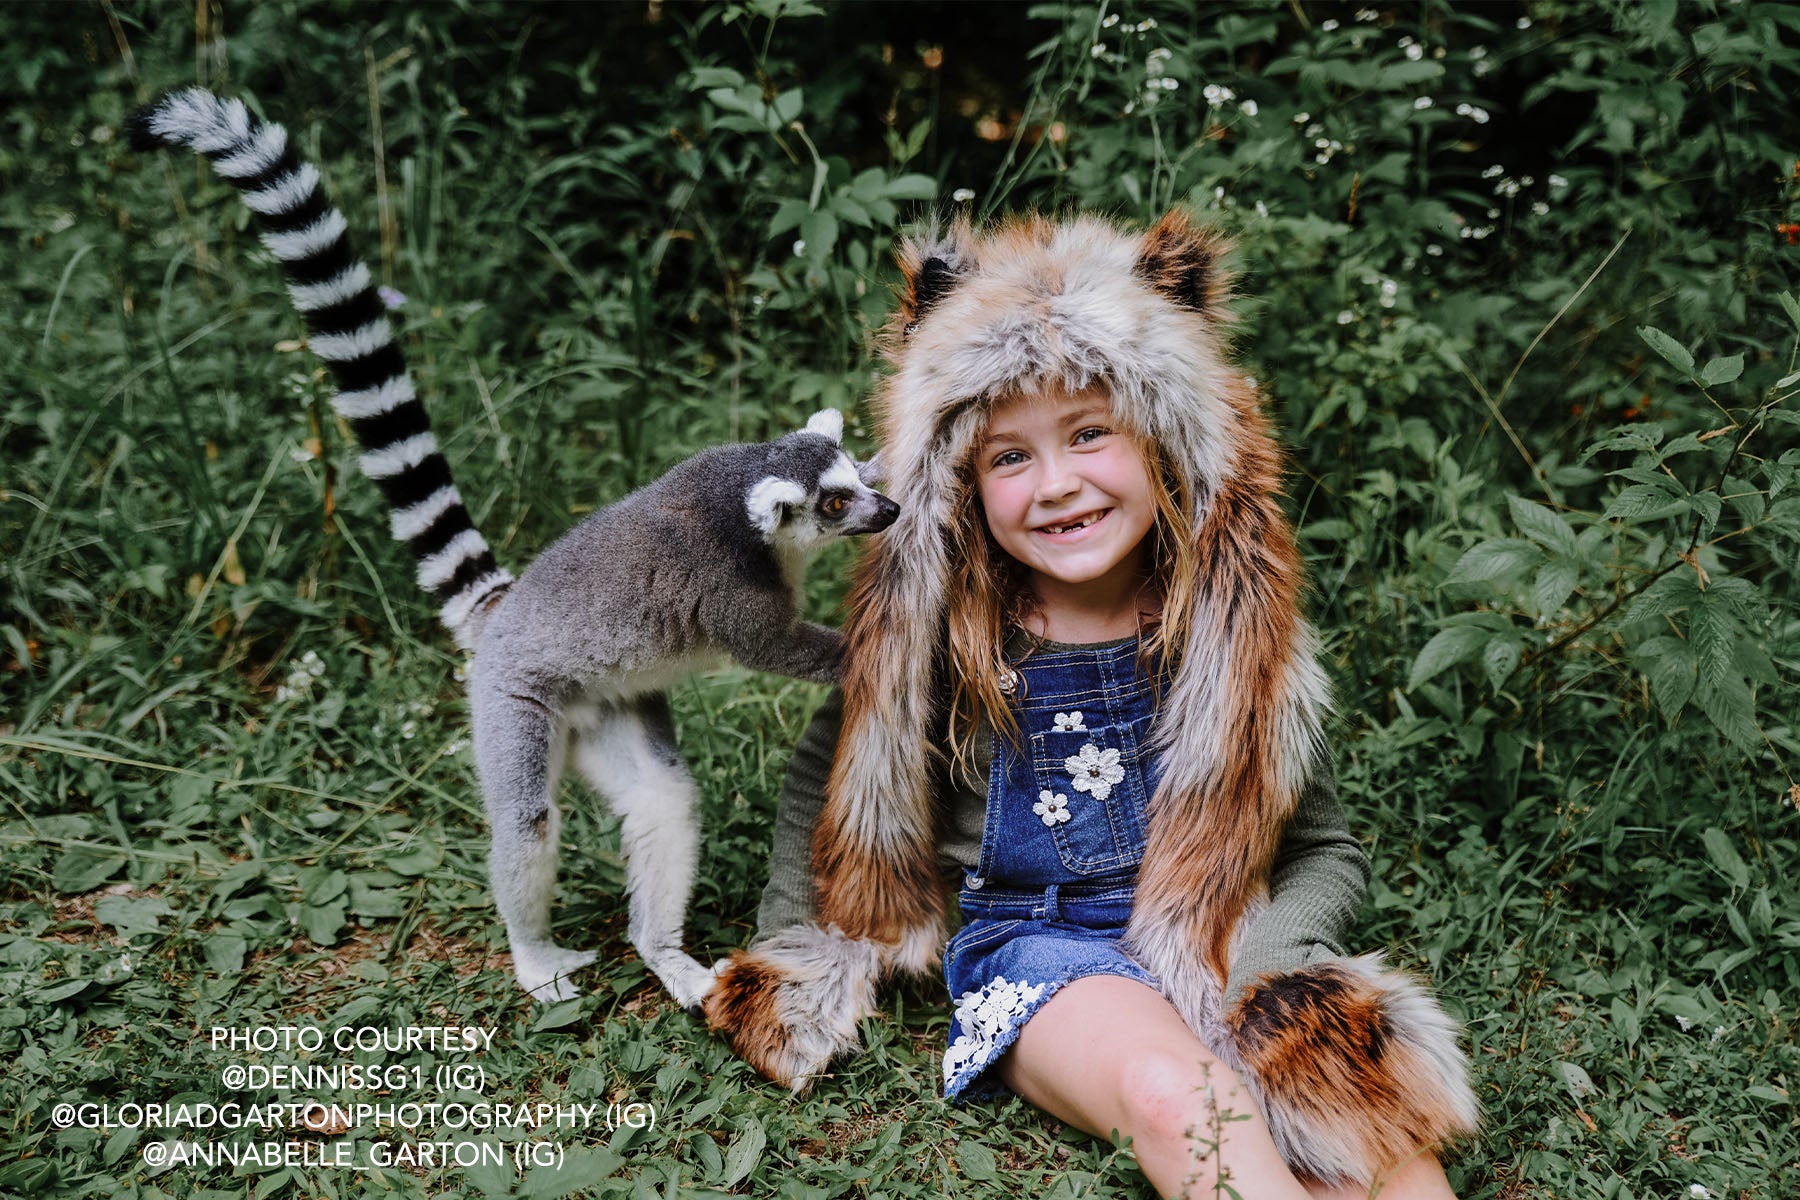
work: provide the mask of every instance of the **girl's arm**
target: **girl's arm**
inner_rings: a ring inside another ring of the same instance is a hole
[[[833,688],[801,737],[790,760],[779,799],[770,858],[770,874],[758,911],[754,945],[787,927],[811,921],[815,910],[810,858],[813,833],[821,812],[841,726],[843,698],[841,688]]]
[[[1359,911],[1369,880],[1369,864],[1358,840],[1351,834],[1338,800],[1334,774],[1327,772],[1315,777],[1302,792],[1296,811],[1285,829],[1270,878],[1270,899],[1267,908],[1251,922],[1232,964],[1226,990],[1226,1008],[1233,1006],[1248,986],[1269,973],[1287,973],[1322,959],[1344,955],[1344,936]]]

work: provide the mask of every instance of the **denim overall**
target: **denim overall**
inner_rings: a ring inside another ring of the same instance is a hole
[[[1136,638],[1119,642],[1038,650],[1013,664],[1012,712],[1020,730],[1019,744],[995,730],[980,858],[959,896],[965,923],[946,949],[943,972],[956,1005],[944,1065],[946,1097],[981,1096],[1005,1091],[987,1070],[1013,1042],[1028,1019],[1066,983],[1091,975],[1121,975],[1157,988],[1158,980],[1120,949],[1146,839],[1148,802],[1160,776],[1160,761],[1147,750],[1154,700],[1150,677],[1138,670]]]

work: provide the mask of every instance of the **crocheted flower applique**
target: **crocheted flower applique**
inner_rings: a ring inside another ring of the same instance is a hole
[[[1120,751],[1114,747],[1101,751],[1090,741],[1076,755],[1065,758],[1064,769],[1071,773],[1075,790],[1090,793],[1095,799],[1104,800],[1115,785],[1125,778],[1125,770],[1119,765]]]
[[[997,975],[988,985],[960,996],[955,1011],[956,1022],[963,1031],[953,1042],[946,1053],[943,1067],[946,1084],[952,1083],[961,1072],[970,1067],[980,1069],[1002,1048],[1003,1042],[1023,1017],[1027,1016],[1044,992],[1045,984],[1013,983]]]
[[[1067,807],[1067,799],[1065,795],[1041,789],[1038,802],[1033,805],[1033,812],[1039,816],[1045,826],[1050,827],[1071,820],[1071,814]]]
[[[1083,714],[1080,710],[1068,713],[1056,713],[1053,719],[1056,732],[1086,732],[1087,728],[1083,722]]]

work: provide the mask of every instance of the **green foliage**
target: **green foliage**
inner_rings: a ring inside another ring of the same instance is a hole
[[[953,1109],[935,1094],[946,1007],[936,986],[905,987],[864,1030],[870,1048],[797,1103],[763,1085],[686,1015],[667,1009],[626,944],[617,828],[570,789],[560,934],[603,953],[580,1001],[536,1010],[515,991],[485,894],[484,837],[452,656],[410,578],[237,197],[191,163],[133,157],[112,131],[148,93],[200,78],[238,91],[287,126],[324,173],[383,281],[403,292],[406,346],[475,517],[514,566],[572,523],[705,443],[777,433],[834,404],[865,446],[874,333],[890,310],[892,240],[908,220],[1077,206],[1144,221],[1181,204],[1235,237],[1239,354],[1269,395],[1293,459],[1292,496],[1339,703],[1340,786],[1376,868],[1359,942],[1426,971],[1467,1025],[1487,1126],[1446,1160],[1459,1196],[1790,1196],[1800,1178],[1795,997],[1800,991],[1796,743],[1800,162],[1792,121],[1800,16],[1784,3],[1341,4],[1050,3],[1004,10],[940,4],[393,5],[285,0],[249,6],[14,6],[0,11],[0,85],[18,99],[0,119],[0,206],[12,300],[0,318],[0,799],[0,1108],[15,1113],[0,1159],[3,1195],[1099,1195],[1139,1189],[1130,1154],[1012,1104]],[[226,1099],[202,1031],[216,1025],[444,1022],[495,1029],[488,1099],[654,1102],[657,1125],[572,1134],[563,1170],[148,1170],[149,1131],[56,1129],[56,1103]],[[761,885],[778,778],[818,690],[729,671],[677,692],[678,731],[703,792],[709,838],[688,938],[702,957],[743,944]],[[813,568],[809,607],[830,620],[852,559],[846,548]]]

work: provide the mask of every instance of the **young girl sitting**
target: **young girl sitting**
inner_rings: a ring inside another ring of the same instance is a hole
[[[708,1017],[762,1073],[798,1089],[847,1049],[884,973],[931,968],[942,939],[941,860],[962,871],[962,925],[941,960],[956,1007],[944,1064],[946,1095],[962,1099],[1009,1089],[1079,1129],[1127,1135],[1148,1178],[1164,1194],[1208,1194],[1223,1181],[1247,1198],[1319,1195],[1450,1196],[1432,1147],[1474,1127],[1476,1110],[1452,1024],[1416,983],[1340,950],[1366,881],[1366,860],[1345,827],[1319,746],[1326,691],[1298,605],[1300,563],[1277,499],[1280,461],[1250,384],[1223,356],[1219,245],[1174,213],[1138,237],[1095,219],[1018,221],[978,237],[966,227],[902,248],[907,294],[890,328],[882,455],[902,517],[863,561],[850,605],[845,683],[810,728],[789,769],[756,946],[729,961],[706,1005]]]

